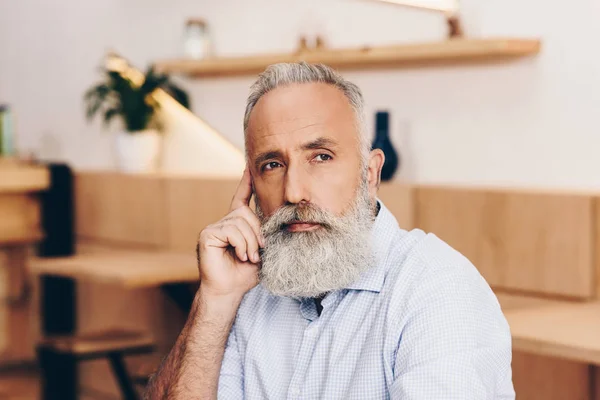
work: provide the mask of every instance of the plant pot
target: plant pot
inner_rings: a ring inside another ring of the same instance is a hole
[[[118,167],[121,171],[131,173],[151,173],[157,171],[160,151],[161,138],[159,133],[155,130],[144,130],[133,132],[121,132],[116,135],[116,150]]]

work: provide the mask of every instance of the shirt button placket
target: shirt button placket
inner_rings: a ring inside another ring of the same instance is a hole
[[[317,336],[318,328],[317,324],[314,322],[305,327],[304,336],[300,351],[300,355],[298,364],[292,378],[288,394],[288,400],[297,400],[301,398],[300,396],[302,392],[301,386],[306,378],[308,365],[315,348],[315,341]]]

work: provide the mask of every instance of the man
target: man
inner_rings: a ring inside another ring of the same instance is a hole
[[[231,204],[231,212],[218,222],[205,228],[199,236],[198,252],[201,283],[188,320],[175,345],[148,387],[147,398],[193,399],[514,399],[511,372],[511,340],[509,329],[492,290],[469,261],[432,234],[402,230],[377,195],[384,155],[379,149],[370,149],[363,117],[363,98],[358,88],[325,66],[301,63],[272,65],[258,78],[249,96],[244,122],[248,166]],[[255,194],[256,213],[248,206]]]

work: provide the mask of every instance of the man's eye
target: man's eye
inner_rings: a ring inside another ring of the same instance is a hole
[[[263,170],[271,170],[277,168],[281,166],[279,163],[275,162],[269,162],[263,166]]]
[[[315,159],[318,161],[327,161],[332,159],[332,157],[330,155],[326,154],[320,154],[315,157]]]

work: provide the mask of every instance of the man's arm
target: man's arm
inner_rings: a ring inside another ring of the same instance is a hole
[[[186,323],[175,345],[150,383],[145,398],[149,400],[162,399],[217,399],[219,376],[228,338],[243,296],[258,283],[259,247],[264,244],[261,232],[260,221],[248,206],[252,194],[251,173],[246,170],[231,204],[230,213],[216,223],[208,226],[200,233],[197,248],[199,272],[201,284],[195,298]]]
[[[511,338],[509,328],[493,293],[487,284],[472,265],[464,259],[457,260],[455,255],[446,253],[441,259],[450,261],[447,267],[433,267],[421,277],[419,286],[411,297],[407,312],[402,319],[406,322],[402,329],[400,342],[397,349],[393,383],[390,388],[390,399],[414,400],[427,399],[501,400],[515,400],[511,377]]]
[[[213,297],[205,295],[200,288],[195,297],[192,308],[187,322],[171,352],[163,362],[156,374],[151,378],[145,399],[216,399],[220,371],[226,344],[241,298],[233,297]]]

